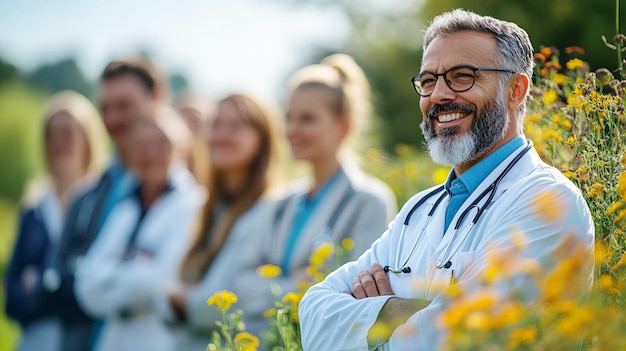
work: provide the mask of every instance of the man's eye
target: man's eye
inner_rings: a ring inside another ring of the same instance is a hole
[[[452,75],[452,79],[473,79],[474,75],[472,72],[466,72],[460,71],[462,72],[454,72]]]
[[[424,87],[435,84],[435,80],[436,81],[434,78],[430,77],[431,78],[423,78],[421,81],[420,79],[420,84],[423,88]]]

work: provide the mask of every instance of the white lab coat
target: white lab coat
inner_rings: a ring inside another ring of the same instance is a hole
[[[204,189],[197,185],[189,171],[180,167],[174,167],[170,172],[170,185],[174,188],[159,197],[145,215],[138,232],[136,245],[139,250],[153,253],[151,258],[137,257],[124,262],[121,258],[141,212],[140,205],[135,197],[127,198],[114,207],[96,240],[81,263],[77,267],[75,285],[76,296],[82,307],[94,317],[104,318],[104,325],[96,345],[96,351],[129,351],[134,350],[173,351],[174,338],[160,318],[153,310],[154,301],[161,293],[164,283],[175,274],[184,253],[189,246],[191,227],[206,196]],[[133,312],[131,317],[121,318],[120,313],[125,309]]]
[[[354,243],[350,259],[356,259],[369,248],[385,229],[387,224],[397,212],[396,200],[391,190],[380,180],[366,175],[356,168],[343,167],[342,172],[330,191],[308,219],[294,248],[292,257],[288,265],[292,274],[305,269],[309,263],[309,257],[320,243],[330,243],[339,246],[343,238],[351,238]],[[257,224],[258,231],[251,246],[258,248],[249,255],[242,256],[242,279],[238,279],[234,286],[234,291],[240,298],[241,307],[245,313],[244,320],[250,331],[257,333],[270,327],[262,313],[273,307],[275,298],[271,292],[269,281],[256,273],[257,267],[264,264],[281,265],[299,202],[302,201],[310,187],[298,181],[292,187],[290,194],[281,201],[275,203],[271,213]],[[297,277],[292,275],[276,277],[271,283],[280,286],[282,295],[297,290]],[[341,211],[329,236],[321,234],[336,210]],[[353,196],[338,210],[349,187],[354,190]],[[284,206],[284,213],[280,217],[277,212],[280,206]]]
[[[451,269],[436,269],[435,263],[454,235],[454,227],[463,210],[494,181],[522,148],[520,148],[495,169],[468,198],[456,215],[444,236],[443,231],[447,197],[441,202],[425,232],[425,236],[409,262],[411,274],[388,274],[395,297],[421,299],[432,301],[430,305],[410,317],[405,325],[415,332],[395,331],[388,342],[379,348],[386,350],[438,350],[447,333],[435,326],[436,317],[444,308],[444,296],[440,294],[441,286],[449,284],[452,269],[462,288],[469,291],[480,279],[482,270],[486,265],[487,253],[513,249],[512,232],[521,231],[529,240],[521,255],[538,260],[545,270],[555,266],[553,253],[572,233],[589,251],[583,273],[588,275],[590,284],[593,276],[593,261],[594,225],[587,205],[579,190],[557,170],[543,163],[534,149],[527,152],[503,179],[491,204],[474,227],[465,241],[458,239],[453,241],[452,250],[461,245],[452,260]],[[299,309],[304,350],[368,350],[367,334],[389,296],[369,298],[359,300],[341,292],[352,289],[352,280],[362,270],[369,270],[373,263],[394,267],[401,228],[408,212],[431,188],[410,199],[380,239],[357,260],[343,266],[307,292]],[[426,220],[428,214],[439,195],[432,197],[413,214],[400,249],[400,266],[407,257]],[[549,221],[536,212],[533,202],[548,190],[561,215],[557,222]],[[519,281],[519,286],[531,295],[536,292],[528,282]],[[463,225],[468,225],[473,216],[468,216]]]
[[[222,316],[215,307],[207,305],[207,299],[212,296],[215,292],[223,290],[234,291],[233,285],[245,278],[240,274],[242,258],[253,254],[259,249],[253,245],[252,238],[261,234],[258,230],[258,225],[261,220],[268,215],[267,201],[259,200],[248,210],[239,217],[233,226],[224,245],[199,283],[192,288],[186,303],[186,322],[176,324],[174,312],[171,308],[166,293],[158,298],[156,307],[160,316],[170,324],[175,336],[175,351],[204,351],[211,340],[211,332],[218,330],[217,321],[222,321]],[[232,312],[241,308],[240,302],[232,306]]]

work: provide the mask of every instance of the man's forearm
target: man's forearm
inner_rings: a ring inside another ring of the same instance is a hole
[[[383,324],[384,328],[370,328],[367,338],[369,344],[376,344],[388,339],[396,328],[406,322],[410,317],[430,304],[430,301],[418,299],[406,299],[394,297],[388,299],[379,313],[375,325]],[[378,330],[373,333],[374,329]],[[383,331],[382,335],[380,331]]]

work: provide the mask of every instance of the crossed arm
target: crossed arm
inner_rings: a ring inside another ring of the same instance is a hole
[[[352,280],[352,293],[346,290],[344,293],[351,295],[357,299],[362,299],[379,296],[389,296],[394,294],[391,288],[388,276],[380,264],[374,263],[371,267],[371,271],[363,270]],[[404,323],[414,314],[429,305],[429,301],[418,299],[409,299],[393,297],[386,301],[379,313],[376,323],[383,323],[387,326],[387,330],[391,332]],[[372,344],[380,341],[381,335],[373,335],[371,327],[367,337],[368,343]],[[391,334],[381,336],[388,340]]]

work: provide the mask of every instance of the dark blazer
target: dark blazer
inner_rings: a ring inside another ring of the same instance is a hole
[[[72,203],[67,213],[59,243],[51,260],[42,277],[39,291],[44,299],[58,305],[63,306],[61,316],[66,324],[87,323],[92,321],[77,304],[74,294],[74,269],[77,262],[85,254],[96,235],[111,183],[111,177],[109,172],[105,172],[96,184],[77,197]]]
[[[24,327],[30,323],[44,318],[59,315],[61,311],[58,305],[50,304],[43,300],[35,293],[26,292],[22,287],[22,273],[26,267],[33,267],[40,271],[44,270],[52,248],[52,244],[41,214],[37,207],[32,207],[24,210],[21,214],[17,239],[6,277],[6,292],[5,309],[7,315],[18,322]]]

